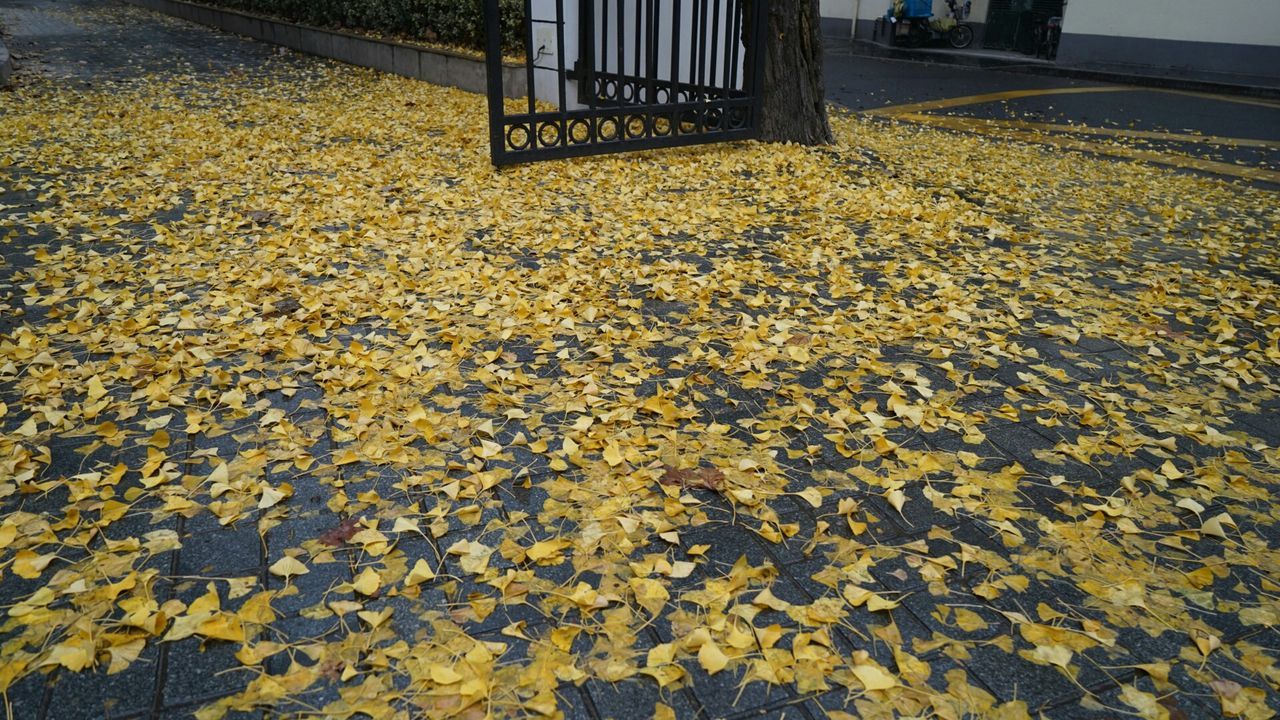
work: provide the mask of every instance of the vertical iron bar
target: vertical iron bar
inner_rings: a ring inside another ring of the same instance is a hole
[[[691,17],[690,22],[690,43],[689,70],[690,102],[696,98],[697,63],[699,39],[697,33],[700,7],[699,0],[690,0]]]
[[[678,93],[680,82],[680,41],[682,36],[681,29],[682,13],[681,0],[672,0],[671,60],[670,65],[672,91],[669,98],[669,102],[678,102]]]
[[[567,86],[568,80],[564,55],[565,45],[564,20],[565,16],[564,9],[564,0],[555,0],[555,7],[556,16],[555,21],[557,42],[556,55],[557,61],[559,109],[561,113],[567,112]],[[566,121],[560,128],[560,140],[561,144],[567,144],[564,136],[568,129],[568,125]]]
[[[534,34],[534,23],[532,13],[532,0],[525,0],[524,4],[526,31],[526,46],[525,50],[526,60],[526,68],[528,91],[528,111],[532,116],[536,111],[535,66],[537,49],[535,45]],[[495,26],[494,32],[500,32],[500,26]],[[530,133],[533,128],[531,124]]]
[[[624,101],[622,87],[623,77],[625,73],[625,7],[626,0],[617,0],[618,4],[617,23],[617,66],[615,74],[615,98],[618,108],[622,107]]]
[[[505,153],[505,141],[504,122],[505,118],[501,37],[500,28],[500,11],[499,0],[485,0],[486,46],[486,64],[491,160],[496,163]]]
[[[658,46],[659,42],[658,27],[660,20],[656,12],[657,8],[656,0],[646,0],[647,5],[646,9],[648,16],[646,26],[646,91],[645,104],[652,105],[656,103],[655,87],[658,63]]]
[[[681,15],[682,11],[681,0],[673,0],[672,21],[671,82],[668,99],[670,103],[675,104],[679,102],[680,88],[680,65]],[[678,113],[672,113],[670,121],[670,132],[672,137],[677,136],[679,130]]]

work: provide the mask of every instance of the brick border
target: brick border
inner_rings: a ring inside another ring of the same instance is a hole
[[[126,0],[132,4],[232,33],[279,45],[305,53],[464,90],[484,94],[487,90],[486,61],[455,52],[314,27],[238,11],[215,7],[185,0]],[[508,98],[527,96],[527,77],[522,66],[504,64],[503,89]]]

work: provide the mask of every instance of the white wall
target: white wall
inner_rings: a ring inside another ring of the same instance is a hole
[[[853,11],[854,0],[820,0],[820,16],[826,18],[851,19]]]
[[[1280,46],[1280,0],[1103,0],[1070,0],[1064,12],[1063,32],[1067,33],[1271,46]]]

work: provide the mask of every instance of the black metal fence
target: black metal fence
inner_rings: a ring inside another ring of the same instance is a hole
[[[485,0],[491,158],[496,165],[566,157],[746,139],[756,136],[760,107],[767,0],[525,0],[525,68],[529,94],[526,101],[504,101],[500,28],[503,20],[499,0]]]

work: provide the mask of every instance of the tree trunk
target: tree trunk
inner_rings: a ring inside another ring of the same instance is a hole
[[[822,41],[819,20],[819,0],[751,0],[768,3],[768,22],[765,58],[763,113],[761,120],[761,140],[777,142],[794,142],[807,145],[829,144],[834,141],[828,118],[824,91]]]

